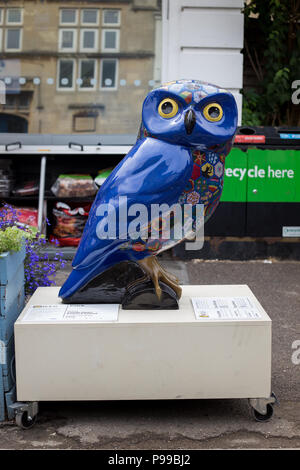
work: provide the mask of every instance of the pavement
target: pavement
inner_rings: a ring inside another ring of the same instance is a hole
[[[205,261],[201,260],[181,261],[170,259],[164,259],[162,264],[177,276],[182,284],[248,284],[273,321],[272,387],[279,401],[279,405],[275,405],[273,418],[268,422],[262,423],[253,420],[246,400],[197,400],[94,402],[62,402],[42,403],[37,424],[32,429],[24,431],[18,428],[13,422],[0,424],[0,449],[108,449],[112,450],[131,449],[226,449],[267,448],[300,448],[300,353],[292,360],[294,342],[300,339],[300,262],[271,260],[235,262],[227,261]],[[57,285],[62,284],[70,268],[68,264],[65,269],[58,272]]]

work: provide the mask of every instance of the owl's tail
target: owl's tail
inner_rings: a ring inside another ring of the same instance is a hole
[[[60,297],[65,300],[70,297],[81,288],[92,278],[91,273],[91,271],[87,269],[81,270],[72,269],[72,270],[69,276],[61,288],[59,292],[59,297]]]

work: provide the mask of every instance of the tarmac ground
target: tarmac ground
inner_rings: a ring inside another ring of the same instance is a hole
[[[268,260],[256,261],[207,261],[199,260],[181,261],[165,259],[162,264],[177,276],[182,284],[248,284],[272,320],[273,340],[272,365],[272,387],[279,401],[274,407],[274,414],[271,420],[264,423],[257,422],[252,418],[247,400],[196,400],[93,402],[62,402],[42,403],[37,423],[33,428],[25,431],[20,429],[12,422],[0,424],[0,449],[108,449],[112,450],[131,449],[199,449],[300,448],[300,353],[295,355],[295,341],[300,341],[300,262]],[[62,284],[70,269],[69,265],[58,273],[57,284]]]

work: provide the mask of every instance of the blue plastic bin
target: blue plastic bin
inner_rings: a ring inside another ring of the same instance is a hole
[[[13,253],[4,253],[0,254],[0,421],[4,421],[7,418],[13,418],[13,412],[6,407],[15,401],[15,386],[14,363],[14,340],[13,331],[14,323],[24,307],[25,302],[24,279],[24,270],[25,246],[19,252]]]

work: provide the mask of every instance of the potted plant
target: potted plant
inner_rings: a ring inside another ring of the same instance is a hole
[[[13,326],[24,306],[26,297],[30,295],[40,286],[48,286],[55,285],[55,275],[58,269],[64,267],[65,263],[61,253],[57,253],[51,261],[48,254],[43,251],[46,241],[45,236],[28,226],[19,223],[17,209],[4,203],[0,210],[0,422],[6,418],[6,407],[15,400],[14,361],[14,349]],[[7,407],[7,418],[13,418],[13,414]]]

